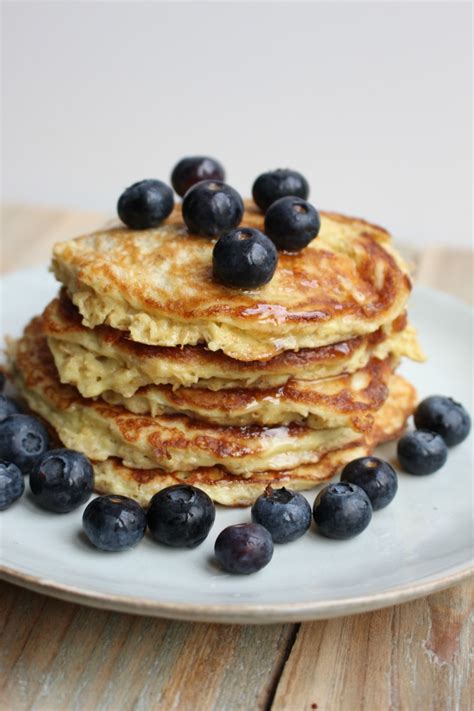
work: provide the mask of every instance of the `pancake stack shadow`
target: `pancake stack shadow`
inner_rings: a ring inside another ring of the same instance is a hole
[[[378,443],[398,437],[414,407],[416,395],[412,386],[395,372],[402,357],[423,360],[414,329],[408,323],[406,309],[411,286],[406,267],[393,248],[387,231],[361,220],[323,212],[320,235],[300,254],[282,254],[272,282],[257,290],[243,291],[226,288],[212,280],[212,240],[188,234],[178,207],[159,228],[136,231],[123,227],[114,227],[56,245],[51,266],[62,287],[58,296],[27,326],[22,338],[8,347],[16,385],[31,409],[53,427],[63,445],[84,452],[94,463],[98,492],[128,495],[145,505],[158,489],[184,481],[204,489],[217,503],[233,506],[250,504],[269,485],[308,490],[333,476],[346,462],[371,451]],[[264,217],[249,203],[241,224],[262,229]]]

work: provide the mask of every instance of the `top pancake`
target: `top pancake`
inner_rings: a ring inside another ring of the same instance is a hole
[[[212,251],[216,241],[187,233],[178,204],[170,217],[158,228],[139,231],[118,227],[99,231],[54,246],[53,269],[58,279],[65,284],[87,327],[105,324],[128,333],[133,341],[150,345],[173,346],[204,344],[212,351],[221,350],[230,357],[241,361],[266,360],[284,351],[318,347],[374,332],[403,312],[411,287],[405,266],[390,246],[390,236],[385,230],[361,220],[323,212],[320,235],[305,249],[297,254],[280,253],[278,267],[272,280],[260,289],[240,290],[227,288],[212,279]],[[263,217],[254,206],[248,205],[241,224],[263,229]]]

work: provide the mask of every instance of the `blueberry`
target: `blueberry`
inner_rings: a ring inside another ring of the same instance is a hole
[[[43,508],[58,513],[65,513],[71,511],[87,501],[92,494],[94,483],[94,473],[91,463],[82,453],[67,449],[55,449],[46,453],[38,460],[30,475],[30,486],[36,502]]]
[[[84,531],[90,542],[99,549],[106,551],[120,551],[133,547],[144,537],[147,523],[145,510],[134,500],[124,496],[114,495],[100,496],[89,503],[84,512],[82,520]]]
[[[203,491],[190,485],[178,484],[164,489],[155,494],[151,499],[147,515],[148,524],[151,534],[156,541],[174,547],[183,547],[194,548],[203,542],[209,533],[215,518],[215,507],[209,496]]]
[[[446,463],[448,451],[446,444],[443,438],[435,432],[421,429],[406,433],[399,441],[397,447],[397,453],[400,464],[404,471],[416,475],[425,475],[430,474],[440,469]]]
[[[219,181],[225,181],[225,171],[221,164],[216,160],[210,157],[202,156],[194,156],[184,158],[177,163],[172,172],[171,177],[171,181],[174,189],[182,198],[188,189],[199,182],[208,180]]]
[[[117,209],[119,217],[128,227],[139,230],[156,227],[173,211],[174,201],[173,192],[169,186],[159,180],[147,179],[136,183],[126,189],[119,198]]]
[[[392,501],[396,494],[398,486],[397,476],[395,471],[389,463],[372,456],[369,456],[356,459],[348,463],[344,468],[341,474],[341,481],[352,483],[362,488],[370,499],[373,511],[384,508]]]
[[[20,410],[17,404],[11,399],[3,395],[0,395],[0,422],[11,415],[20,414]]]
[[[299,197],[306,201],[309,194],[309,185],[304,176],[297,172],[287,169],[279,169],[261,174],[255,181],[252,188],[253,199],[263,212],[266,212],[270,205],[282,197],[291,196]]]
[[[222,236],[239,225],[243,215],[244,207],[242,199],[236,190],[223,182],[210,180],[197,183],[186,192],[182,204],[182,215],[188,229],[191,233],[215,238]]]
[[[434,395],[423,400],[418,406],[414,415],[414,419],[417,429],[426,429],[437,433],[442,436],[445,442],[449,447],[461,443],[468,435],[471,428],[471,417],[462,405],[451,398],[438,395]]]
[[[258,571],[269,563],[273,555],[273,543],[272,536],[266,528],[257,523],[247,523],[227,527],[218,536],[215,543],[215,554],[218,561],[225,571],[235,574],[250,574]]]
[[[213,278],[226,286],[251,289],[262,286],[270,281],[276,269],[278,258],[276,249],[272,241],[257,229],[249,228],[238,228],[221,237],[214,246],[213,255]]]
[[[47,431],[40,421],[31,416],[20,414],[14,414],[5,418],[0,424],[0,458],[15,463],[24,474],[28,474],[37,461],[48,449],[49,441]]]
[[[370,500],[364,490],[355,484],[344,482],[329,484],[320,491],[314,503],[313,516],[318,532],[327,537],[337,539],[348,539],[361,533],[369,524],[372,517],[372,508]]]
[[[0,511],[6,510],[19,498],[23,495],[25,488],[24,479],[21,471],[14,463],[0,460]]]
[[[262,525],[270,532],[274,543],[285,543],[293,541],[300,537],[309,529],[311,522],[311,506],[302,494],[284,488],[274,489],[269,485],[263,494],[258,497],[251,509],[252,521]]]
[[[265,232],[278,249],[290,252],[296,252],[302,250],[318,235],[320,228],[320,217],[318,212],[311,204],[300,198],[289,196],[275,201],[268,209],[265,216]]]

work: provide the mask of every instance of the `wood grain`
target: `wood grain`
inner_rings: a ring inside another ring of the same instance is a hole
[[[0,660],[4,684],[0,689],[0,709],[25,709],[147,709],[151,708],[188,710],[264,707],[268,687],[278,669],[278,662],[292,635],[293,625],[252,626],[227,626],[173,622],[95,610],[51,599],[4,583],[0,584],[1,636]]]
[[[275,694],[272,711],[287,709],[336,709],[340,711],[352,711],[378,709],[464,710],[469,709],[469,640],[471,631],[472,584],[469,582],[455,588],[409,603],[371,613],[302,625]]]
[[[414,710],[419,711],[466,711],[472,707],[469,660],[473,587],[469,582],[430,597],[372,613],[301,625],[239,626],[180,623],[95,610],[38,595],[6,583],[0,583],[0,709],[6,711],[41,710],[150,709],[189,711],[307,710],[336,711]],[[10,206],[2,214],[2,271],[6,271],[47,261],[53,243],[102,224],[104,215],[34,207]],[[473,253],[437,248],[418,253],[407,246],[419,282],[447,290],[473,303]]]

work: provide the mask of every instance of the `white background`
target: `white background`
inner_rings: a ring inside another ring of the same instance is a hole
[[[123,187],[146,176],[167,179],[174,162],[185,154],[206,153],[217,156],[227,167],[229,182],[247,195],[258,172],[277,167],[292,167],[302,171],[312,184],[311,199],[317,207],[357,214],[380,223],[414,246],[438,243],[471,245],[471,7],[469,3],[213,3],[69,2],[3,2],[3,199],[113,211]]]

